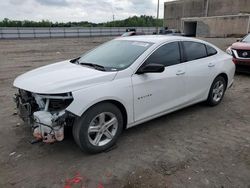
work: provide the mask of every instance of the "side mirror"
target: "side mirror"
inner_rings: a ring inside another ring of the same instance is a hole
[[[242,41],[242,39],[238,39],[235,41],[240,42]]]
[[[140,67],[136,73],[138,74],[151,73],[160,73],[164,71],[165,70],[165,66],[160,64],[147,64],[147,65]]]

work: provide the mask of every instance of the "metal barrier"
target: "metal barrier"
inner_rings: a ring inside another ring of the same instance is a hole
[[[14,39],[35,38],[45,38],[76,37],[87,37],[108,36],[118,36],[126,32],[126,27],[53,27],[49,28],[35,27],[0,27],[0,39]],[[151,34],[156,31],[155,27],[132,27],[130,28],[134,28],[139,32],[143,32],[146,34]]]

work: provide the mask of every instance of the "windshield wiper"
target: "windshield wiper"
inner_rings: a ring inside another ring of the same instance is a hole
[[[84,65],[92,67],[98,70],[105,71],[106,71],[105,67],[104,66],[92,63],[89,63],[81,62],[78,64],[83,65]]]

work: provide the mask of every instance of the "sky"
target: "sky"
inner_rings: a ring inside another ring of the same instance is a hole
[[[7,18],[17,20],[32,20],[36,21],[43,20],[49,20],[54,22],[83,21],[88,21],[98,23],[104,22],[112,20],[114,14],[115,20],[119,20],[124,19],[130,16],[138,15],[151,15],[156,17],[157,4],[157,0],[0,0],[0,20]],[[163,12],[164,2],[169,0],[160,0],[160,18],[164,17],[163,16]]]

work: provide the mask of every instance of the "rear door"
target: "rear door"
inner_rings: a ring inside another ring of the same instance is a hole
[[[193,102],[198,101],[205,98],[207,94],[213,80],[215,74],[216,68],[215,70],[216,64],[216,59],[214,55],[218,52],[213,48],[212,47],[202,43],[190,41],[183,41],[182,44],[183,49],[186,63],[187,89],[187,97],[190,102],[195,101]]]

